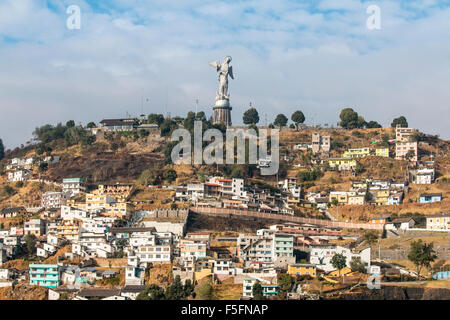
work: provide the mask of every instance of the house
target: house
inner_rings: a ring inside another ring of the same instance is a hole
[[[125,284],[128,285],[144,285],[144,282],[145,270],[136,266],[131,265],[127,265],[125,269]]]
[[[379,148],[375,149],[375,156],[382,157],[387,157],[388,159],[389,155],[389,148]]]
[[[388,230],[408,230],[414,226],[415,225],[415,221],[411,218],[407,218],[409,217],[405,218],[398,218],[386,223],[385,229]]]
[[[423,193],[425,194],[421,194],[419,198],[419,203],[431,203],[438,202],[442,201],[442,193]]]
[[[396,154],[395,159],[398,160],[405,160],[410,155],[409,161],[416,163],[418,160],[418,146],[417,142],[397,142],[396,145]]]
[[[396,142],[409,142],[414,132],[414,129],[410,128],[404,128],[398,125],[396,128]]]
[[[260,283],[262,288],[263,294],[263,296],[268,297],[273,296],[278,294],[278,289],[279,291],[280,286],[276,284],[272,284],[268,281],[263,279],[251,278],[245,278],[243,282],[243,295],[244,297],[253,298],[253,288],[254,284],[259,283]]]
[[[146,286],[144,285],[125,285],[120,291],[120,295],[127,298],[131,300],[136,300],[136,299],[139,294],[140,293],[146,289]]]
[[[350,268],[350,261],[354,258],[360,258],[367,268],[370,267],[371,255],[370,257],[371,251],[370,247],[369,247],[358,252],[355,252],[348,248],[336,245],[309,245],[310,253],[310,263],[316,265],[317,268],[322,270],[328,272],[335,270],[335,269],[331,263],[332,258],[336,254],[341,254],[345,256],[346,260],[346,266]]]
[[[16,217],[21,215],[25,215],[27,212],[25,208],[26,207],[13,207],[11,208],[5,208],[0,211],[0,218],[11,218]]]
[[[62,191],[72,197],[82,192],[86,192],[86,180],[82,178],[64,178],[62,184]]]
[[[387,205],[397,205],[402,203],[403,197],[403,192],[391,192],[387,200]]]
[[[187,239],[181,239],[179,243],[180,255],[181,257],[185,258],[189,257],[202,258],[206,258],[207,245],[207,241],[199,241]]]
[[[304,275],[308,275],[315,278],[317,275],[317,269],[315,265],[311,264],[292,264],[288,266],[288,268],[287,273],[290,275],[295,277],[297,275],[303,276]]]
[[[40,236],[45,234],[46,230],[46,221],[41,219],[32,219],[30,220],[25,222],[24,229],[24,230],[25,235],[33,235],[37,237],[41,237]]]
[[[56,264],[29,264],[30,285],[34,285],[52,288],[55,288],[59,286],[60,276],[60,267]]]
[[[115,184],[102,184],[98,186],[98,190],[99,194],[106,194],[114,196],[121,196],[125,198],[129,196],[133,190],[133,184],[117,183]]]
[[[286,265],[293,260],[295,263],[295,258],[293,252],[294,239],[293,235],[278,232],[275,230],[261,229],[257,231],[257,236],[249,236],[242,234],[239,235],[237,244],[238,256],[241,262],[243,262],[245,267],[249,267],[258,269],[273,265],[275,263],[280,265]]]
[[[47,209],[52,208],[58,208],[62,206],[63,205],[65,205],[68,197],[66,193],[62,192],[54,192],[48,191],[43,194],[41,198],[41,206]]]
[[[376,217],[369,219],[369,223],[374,224],[386,224],[390,219],[391,218],[387,216],[383,216],[381,217]]]
[[[107,289],[87,288],[83,288],[78,294],[79,297],[87,299],[91,299],[95,298],[96,299],[101,299],[103,300],[109,298],[113,298],[119,296],[120,296],[121,289]],[[124,297],[120,297],[124,299],[126,298]]]
[[[435,176],[435,169],[433,168],[421,168],[423,169],[411,170],[409,172],[409,179],[412,183],[419,184],[431,184],[434,182]]]
[[[89,212],[71,207],[71,206],[62,205],[61,208],[61,218],[64,220],[74,220],[72,219],[85,220],[90,219],[92,216]]]
[[[347,204],[348,202],[348,193],[346,192],[338,191],[334,191],[329,193],[329,202],[332,203],[336,201],[339,203],[337,204]]]
[[[370,155],[371,151],[369,147],[366,147],[362,148],[349,149],[345,152],[342,155],[343,158],[362,158]]]
[[[15,171],[9,172],[8,173],[8,182],[15,182],[22,181],[26,181],[31,177],[32,171],[31,171],[27,169],[16,169]]]
[[[442,213],[442,214],[426,216],[426,228],[432,230],[450,230],[450,214],[448,213]]]
[[[319,153],[320,151],[325,152],[329,152],[331,147],[330,140],[330,136],[321,136],[320,133],[314,132],[316,133],[312,133],[312,149],[313,153]]]
[[[133,118],[122,118],[120,119],[105,119],[101,121],[100,122],[101,128],[108,131],[130,131],[138,127],[139,123],[137,119]]]
[[[330,168],[330,169],[340,171],[347,171],[355,169],[357,164],[356,160],[355,160],[351,158],[329,158],[328,160],[328,164]]]
[[[231,260],[232,259],[216,259],[214,262],[213,270],[215,277],[219,279],[221,281],[226,278],[235,274],[235,269]]]

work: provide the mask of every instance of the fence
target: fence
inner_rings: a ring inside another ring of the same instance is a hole
[[[384,230],[384,224],[354,223],[342,222],[317,219],[311,218],[307,218],[284,215],[260,212],[254,211],[242,210],[238,210],[218,208],[211,208],[191,207],[190,210],[195,213],[199,214],[203,214],[217,216],[224,216],[231,215],[253,217],[261,219],[268,219],[284,221],[284,222],[301,223],[323,226],[330,228],[362,229],[377,230]]]

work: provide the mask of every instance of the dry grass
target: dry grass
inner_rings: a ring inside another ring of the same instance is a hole
[[[156,284],[156,285],[164,287],[171,284],[172,282],[172,264],[158,264],[156,265],[155,265],[146,273],[145,278],[145,285]]]
[[[220,284],[213,285],[213,299],[216,300],[239,300],[242,295],[242,284],[234,284],[234,277],[230,277],[221,282]]]

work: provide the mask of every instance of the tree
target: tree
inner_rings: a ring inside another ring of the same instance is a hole
[[[36,247],[36,237],[34,236],[35,235],[27,234],[25,238],[25,247],[27,254],[31,255],[32,254],[33,254]]]
[[[95,128],[96,126],[97,125],[93,122],[89,122],[87,125],[87,128]]]
[[[150,114],[148,117],[148,122],[151,124],[157,124],[159,128],[164,121],[164,116],[161,114]]]
[[[166,287],[166,289],[165,296],[167,300],[181,300],[185,298],[185,292],[182,283],[181,284],[181,279],[179,275],[177,275],[174,280],[172,284]]]
[[[248,125],[251,124],[257,124],[259,121],[259,115],[256,109],[254,108],[250,108],[245,112],[243,116],[243,120],[244,124]]]
[[[12,196],[16,192],[14,188],[8,185],[5,185],[4,187],[4,191],[8,196]]]
[[[365,232],[363,236],[363,240],[370,246],[372,246],[378,239],[378,238],[377,234],[373,231],[367,231],[369,232]]]
[[[352,257],[351,261],[350,262],[350,267],[352,271],[357,271],[361,273],[365,273],[366,269],[365,265],[362,261],[360,257]]]
[[[140,184],[141,184],[144,186],[148,186],[149,183],[155,178],[153,173],[151,170],[147,169],[143,171],[142,171],[140,175],[138,180]]]
[[[38,171],[42,173],[43,172],[45,172],[48,168],[48,164],[47,162],[43,162],[39,164]]]
[[[274,125],[280,127],[280,129],[284,126],[286,126],[288,120],[286,116],[283,114],[278,114],[275,119],[274,121]]]
[[[404,116],[400,116],[400,117],[394,119],[392,123],[391,122],[391,127],[396,128],[398,124],[401,127],[408,127],[408,123],[406,118]]]
[[[4,158],[5,154],[5,152],[3,142],[1,138],[0,140],[0,160],[2,160]]]
[[[163,300],[165,299],[164,290],[160,287],[154,284],[150,284],[144,291],[140,292],[136,298],[136,300]]]
[[[340,126],[345,129],[351,129],[358,128],[360,124],[361,120],[361,119],[357,118],[359,117],[357,112],[356,112],[351,108],[345,108],[340,112],[340,117],[341,121],[339,123]]]
[[[420,239],[412,242],[408,256],[408,259],[415,264],[417,269],[417,272],[420,276],[420,272],[423,267],[430,268],[432,263],[437,257],[437,256],[433,248],[434,244],[432,243],[426,244]]]
[[[252,289],[253,300],[262,300],[264,299],[262,286],[261,285],[259,282],[255,282],[252,288]]]
[[[186,279],[185,282],[183,289],[184,291],[184,296],[187,297],[191,296],[194,292],[194,288],[195,288],[194,284],[192,283],[190,279]]]
[[[305,119],[305,117],[302,111],[298,110],[292,114],[291,119],[295,124],[297,131],[298,129],[299,124],[300,124],[304,123]]]
[[[294,282],[294,280],[289,274],[285,273],[279,278],[278,282],[280,289],[279,295],[281,299],[285,299],[287,295],[287,294],[291,289]]]
[[[332,257],[331,262],[332,266],[338,270],[339,270],[339,277],[341,274],[341,269],[343,269],[346,265],[346,257],[342,254],[337,253]]]
[[[74,120],[70,120],[66,122],[66,127],[69,128],[75,127],[75,123]]]
[[[198,294],[199,292],[199,295],[200,299],[205,300],[210,300],[212,297],[213,289],[212,285],[208,282],[205,282],[200,288]]]
[[[160,128],[161,136],[169,136],[172,132],[174,130],[178,127],[177,123],[174,120],[170,119],[165,119],[161,125],[159,126]]]
[[[366,126],[368,128],[382,128],[381,124],[377,123],[379,122],[373,121],[369,121]]]
[[[170,183],[171,183],[176,180],[177,176],[177,174],[175,170],[174,169],[171,169],[167,170],[164,174],[164,178]]]

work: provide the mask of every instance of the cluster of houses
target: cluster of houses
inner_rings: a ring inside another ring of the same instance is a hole
[[[180,202],[190,202],[199,207],[209,207],[246,210],[280,214],[285,214],[294,215],[293,204],[300,202],[301,192],[301,188],[297,183],[297,178],[292,177],[279,182],[279,186],[280,192],[262,188],[246,186],[243,179],[233,178],[216,177],[208,177],[204,183],[193,183],[175,188],[176,193],[173,200]]]
[[[7,175],[8,182],[13,182],[26,181],[32,178],[33,171],[33,167],[41,162],[49,164],[57,164],[60,160],[60,155],[53,155],[51,156],[46,156],[41,160],[37,158],[33,157],[25,158],[12,158],[10,164],[5,166],[5,170]]]

